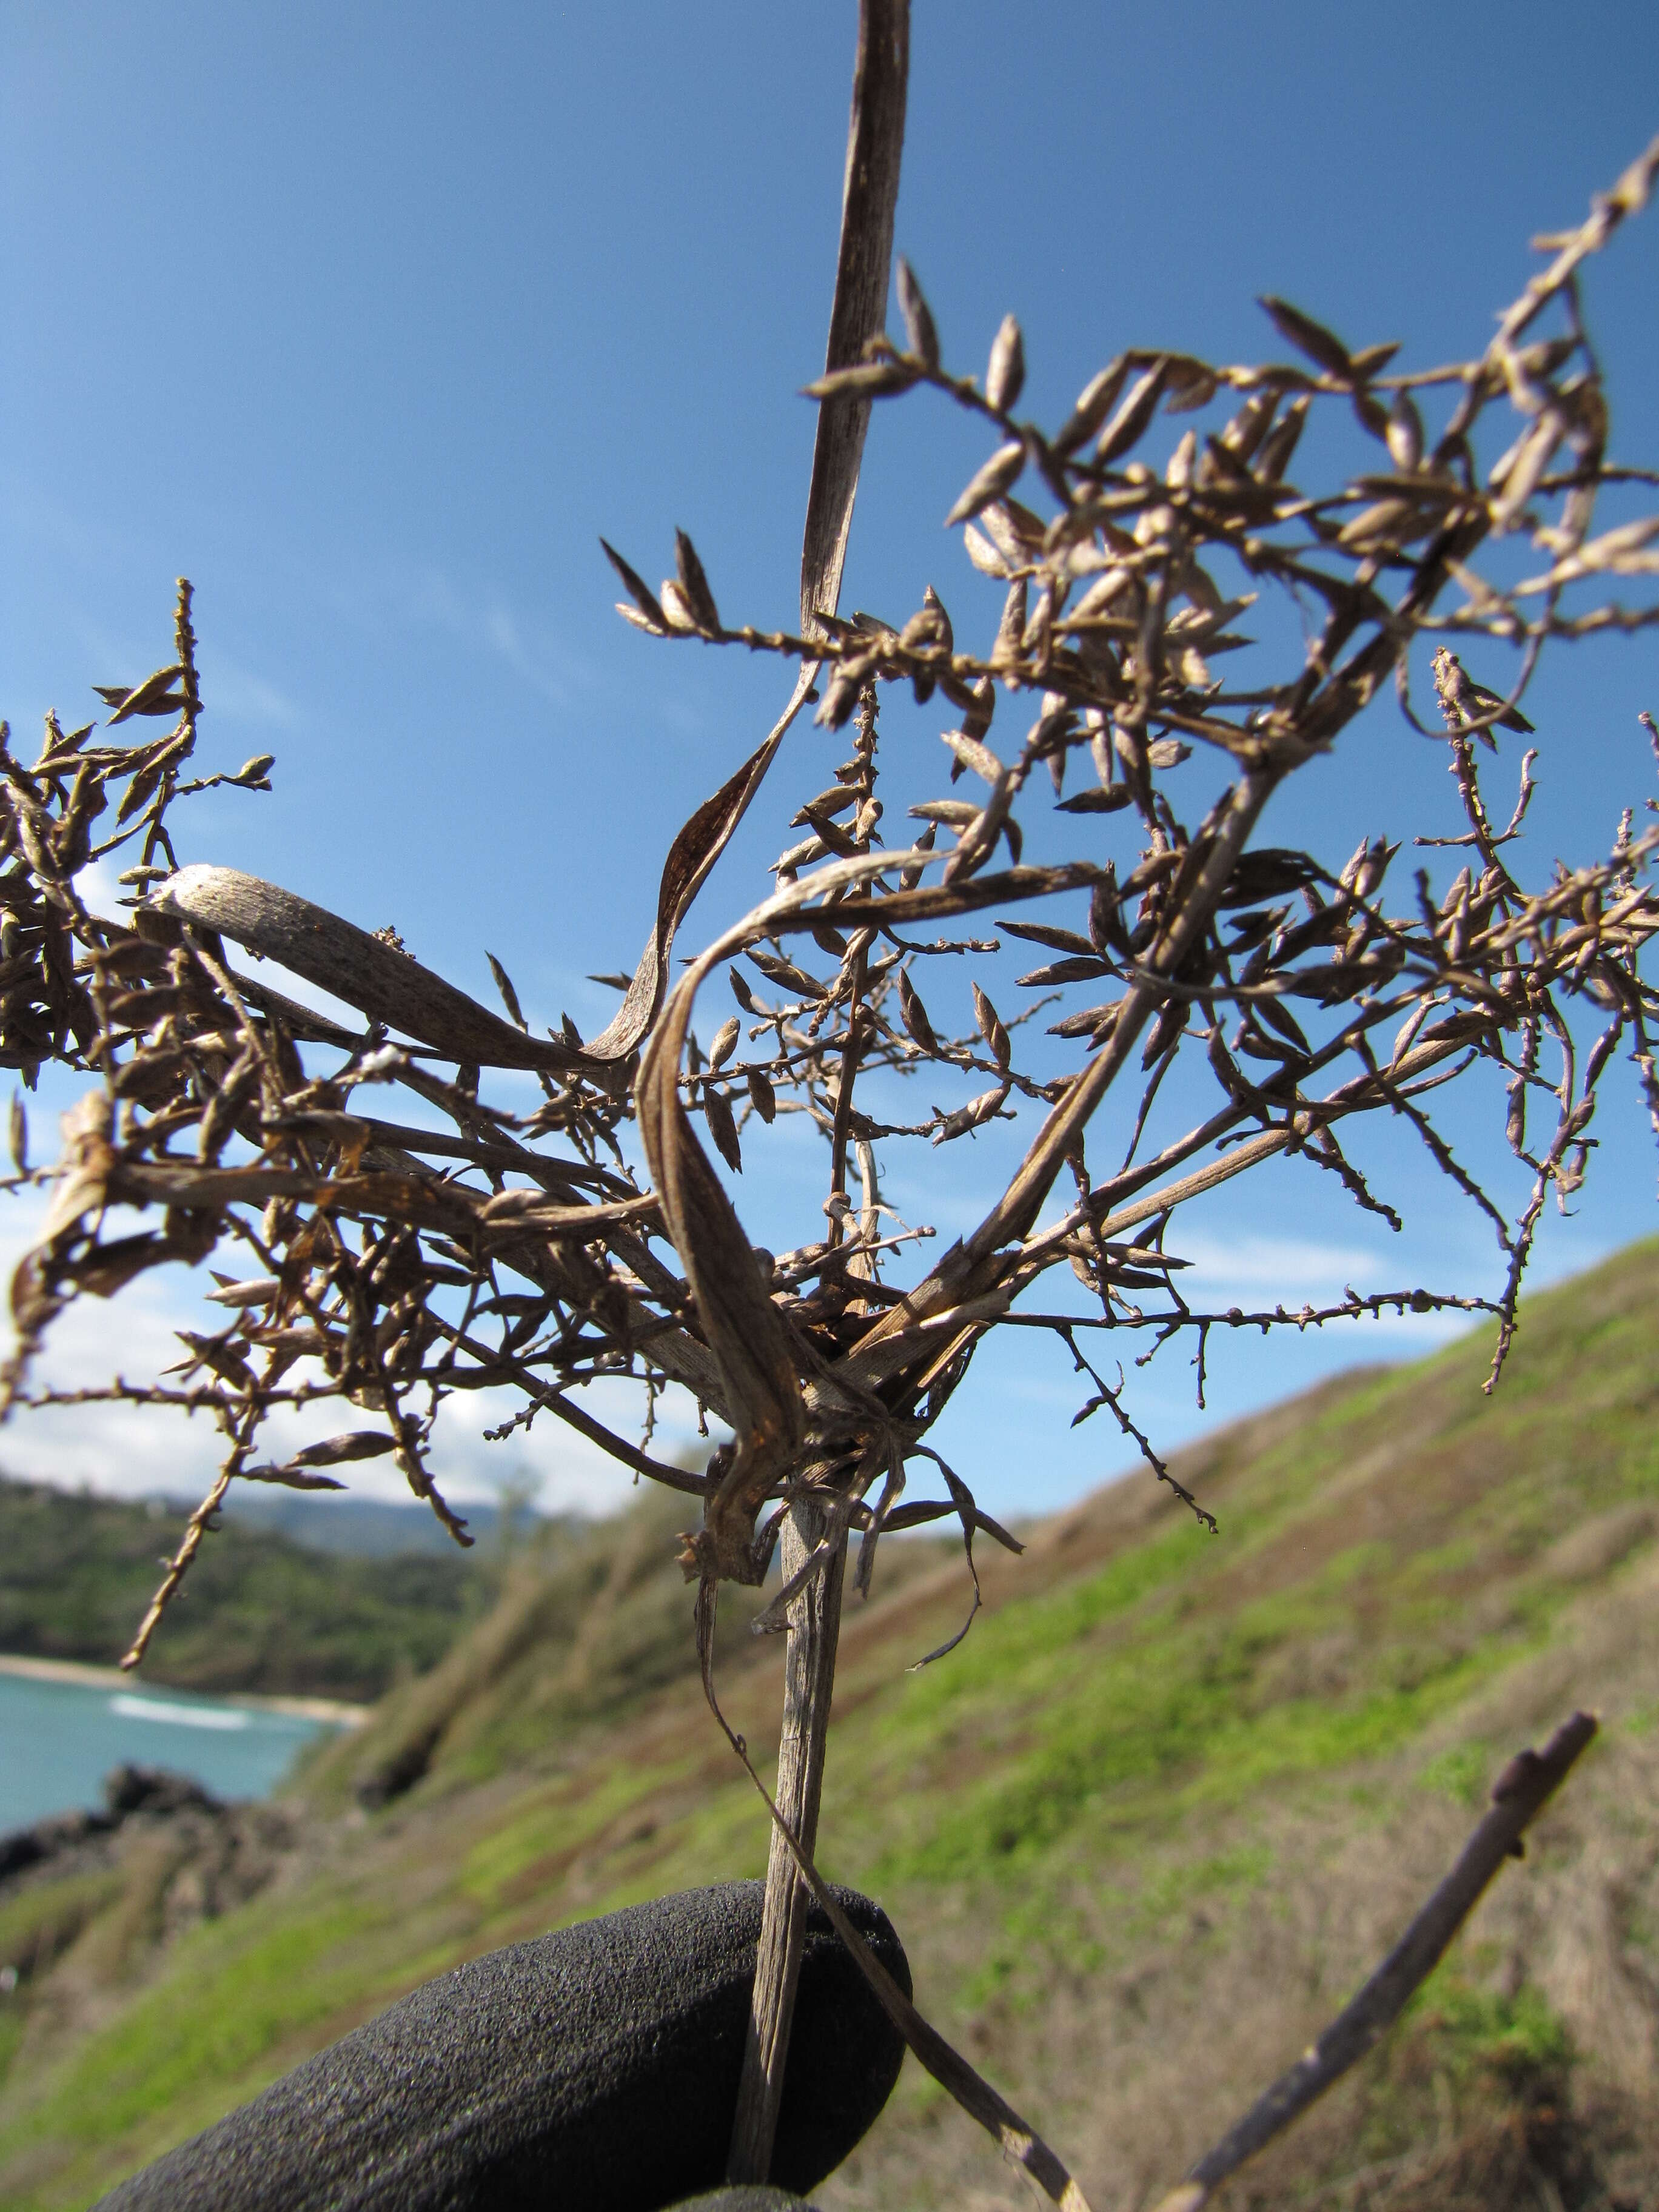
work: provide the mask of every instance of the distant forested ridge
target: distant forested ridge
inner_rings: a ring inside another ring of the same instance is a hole
[[[431,1668],[497,1595],[497,1547],[355,1557],[313,1548],[270,1528],[247,1528],[229,1516],[204,1546],[179,1602],[170,1611],[142,1670],[144,1680],[212,1692],[241,1691],[374,1700],[396,1681]],[[118,1662],[181,1531],[188,1508],[157,1501],[126,1502],[0,1477],[0,1653],[108,1665]]]

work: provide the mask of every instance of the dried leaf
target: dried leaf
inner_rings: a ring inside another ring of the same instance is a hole
[[[908,810],[911,817],[942,823],[961,829],[978,818],[982,810],[978,805],[968,800],[937,799],[921,802]]]
[[[108,727],[113,727],[134,715],[150,716],[173,714],[185,703],[183,692],[174,692],[171,687],[185,674],[183,667],[175,663],[155,672],[131,690],[121,690],[113,687],[94,686],[102,698],[117,710],[108,717]]]
[[[1242,854],[1217,904],[1226,909],[1271,901],[1317,880],[1317,871],[1304,854],[1285,848],[1258,848]]]
[[[1042,925],[1016,923],[1003,920],[996,926],[1006,934],[1066,953],[1073,953],[1087,957],[1095,957],[1096,951],[1091,939],[1075,932]]]
[[[1133,794],[1129,784],[1092,787],[1058,802],[1056,810],[1072,814],[1110,813],[1122,810],[1133,803]]]
[[[720,1154],[735,1173],[742,1171],[742,1162],[739,1141],[733,1113],[729,1099],[725,1092],[711,1085],[705,1087],[702,1100],[704,1115],[713,1139]]]
[[[951,1141],[985,1124],[1000,1110],[1009,1094],[1006,1085],[978,1095],[962,1108],[945,1117],[933,1133],[932,1141],[935,1146]]]
[[[898,981],[901,1018],[908,1035],[927,1054],[938,1054],[940,1050],[939,1042],[933,1028],[925,1006],[907,970],[900,969]]]
[[[970,769],[985,781],[994,786],[1006,775],[1005,765],[988,746],[962,732],[941,732],[941,738],[963,765]]]
[[[1252,472],[1255,482],[1266,487],[1279,484],[1293,456],[1307,418],[1310,403],[1304,394],[1293,399],[1260,448]]]
[[[1048,1028],[1048,1034],[1069,1038],[1088,1036],[1097,1044],[1104,1041],[1115,1026],[1123,1002],[1120,1000],[1086,1009],[1068,1016]]]
[[[497,988],[510,1018],[517,1028],[528,1034],[528,1027],[514,986],[505,969],[494,954],[486,951],[486,957]]]
[[[845,398],[868,400],[877,398],[896,396],[910,389],[915,381],[915,373],[894,362],[859,363],[828,372],[802,388],[802,396],[821,401]]]
[[[1053,441],[1053,450],[1062,458],[1069,455],[1092,436],[1115,404],[1127,374],[1127,362],[1121,356],[1091,379],[1079,398],[1072,412]]]
[[[1018,321],[1011,313],[1004,318],[993,344],[986,377],[986,397],[990,407],[1006,413],[1017,403],[1024,385],[1025,372],[1022,331]]]
[[[906,258],[901,258],[898,264],[897,284],[901,307],[906,325],[909,351],[922,361],[929,369],[937,369],[939,363],[939,346],[934,319],[915,272]]]
[[[659,601],[640,574],[601,537],[600,541],[603,550],[647,626],[665,635],[670,627],[667,617]]]
[[[1086,980],[1095,980],[1111,972],[1110,963],[1097,956],[1079,954],[1042,967],[1017,978],[1019,987],[1042,988]]]
[[[1010,572],[1007,565],[993,544],[970,524],[964,530],[964,547],[973,565],[981,573],[999,580],[1006,580]]]
[[[764,741],[724,785],[689,818],[672,845],[659,879],[656,921],[617,1014],[585,1048],[588,1060],[613,1062],[630,1059],[656,1018],[667,985],[670,956],[677,931],[697,892],[743,818],[810,688],[811,665],[802,672],[788,706]]]
[[[1403,473],[1414,473],[1421,465],[1426,440],[1421,417],[1409,391],[1402,388],[1396,393],[1388,415],[1384,439],[1395,465]]]
[[[240,1479],[278,1486],[305,1492],[343,1491],[348,1486],[337,1480],[322,1474],[308,1473],[293,1463],[284,1465],[265,1464],[244,1468],[240,1470]]]
[[[710,633],[718,633],[721,627],[718,609],[701,561],[689,536],[683,530],[676,529],[676,558],[678,581],[697,629]]]
[[[255,1379],[245,1359],[230,1346],[195,1332],[182,1330],[174,1333],[191,1351],[195,1362],[204,1365],[240,1391],[252,1391]]]
[[[1169,360],[1164,356],[1139,378],[1103,434],[1094,457],[1097,464],[1105,465],[1137,444],[1149,425],[1155,412],[1169,373]]]
[[[231,938],[261,957],[273,959],[372,1018],[468,1061],[508,1067],[568,1069],[581,1061],[567,1046],[526,1036],[429,971],[405,952],[395,951],[371,933],[285,890],[237,871],[198,865],[181,869],[155,890],[149,908]]]
[[[750,950],[749,957],[769,979],[784,989],[801,997],[819,1000],[827,995],[825,986],[785,958],[755,946]]]
[[[1260,301],[1281,333],[1324,371],[1347,383],[1356,380],[1355,364],[1345,345],[1334,333],[1289,302],[1272,295],[1264,295]]]
[[[1009,1065],[1012,1049],[1010,1039],[992,1001],[975,981],[972,987],[976,1027],[999,1066],[1006,1071]]]
[[[1096,949],[1103,954],[1114,953],[1121,958],[1129,957],[1132,945],[1121,918],[1121,895],[1116,884],[1115,867],[1109,862],[1103,880],[1097,884],[1091,893],[1088,920],[1089,936]]]
[[[945,519],[946,528],[975,516],[1007,490],[1021,474],[1025,462],[1025,449],[1023,441],[1012,440],[1000,447],[975,476]]]
[[[307,1446],[295,1455],[289,1465],[303,1468],[327,1467],[382,1455],[397,1449],[397,1438],[380,1431],[359,1431],[340,1434]]]

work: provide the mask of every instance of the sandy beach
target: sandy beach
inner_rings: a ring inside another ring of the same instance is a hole
[[[129,1692],[171,1686],[149,1684],[142,1675],[126,1674],[117,1668],[21,1656],[0,1655],[0,1674],[46,1681],[57,1681]],[[366,1705],[319,1698],[273,1696],[234,1692],[212,1695],[212,1702],[227,1706],[257,1710],[353,1729],[364,1724],[372,1709]]]

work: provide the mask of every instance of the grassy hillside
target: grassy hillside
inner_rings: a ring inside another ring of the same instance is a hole
[[[1659,2206],[1659,1246],[1649,1245],[1532,1303],[1500,1397],[1483,1400],[1484,1332],[1413,1368],[1348,1377],[1188,1453],[1182,1469],[1222,1522],[1208,1538],[1147,1479],[1121,1484],[1038,1529],[1024,1558],[985,1560],[987,1610],[956,1654],[920,1675],[905,1668],[959,1623],[968,1596],[958,1550],[895,1545],[846,1624],[819,1852],[826,1871],[878,1893],[907,1941],[924,2007],[1077,2162],[1096,2211],[1147,2204],[1329,2017],[1445,1867],[1504,1758],[1581,1703],[1603,1714],[1600,1742],[1399,2028],[1357,2075],[1235,2186],[1232,2205],[1342,2206],[1344,2212]],[[397,1692],[371,1731],[325,1753],[307,1781],[307,1844],[261,1898],[155,1948],[143,1939],[130,1892],[97,1899],[8,2005],[16,2050],[0,2094],[0,2202],[26,2212],[73,2207],[410,1986],[466,1955],[657,1893],[762,1869],[765,1820],[689,1676],[689,1601],[665,1559],[672,1504],[614,1527],[540,1577],[526,1570],[434,1676]],[[867,2143],[820,2194],[826,2209],[1024,2206],[1026,2186],[912,2065]],[[778,1650],[722,1623],[721,1695],[753,1746],[775,1741]]]
[[[374,1699],[404,1675],[431,1668],[495,1596],[492,1560],[478,1564],[452,1544],[447,1553],[369,1559],[323,1553],[277,1532],[244,1526],[232,1510],[202,1549],[182,1596],[159,1631],[144,1668],[145,1679],[179,1687]],[[128,1646],[160,1577],[159,1560],[177,1547],[188,1508],[70,1493],[0,1477],[0,1653],[113,1665]]]

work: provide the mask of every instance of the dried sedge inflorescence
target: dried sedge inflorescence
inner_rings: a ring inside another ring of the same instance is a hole
[[[1396,374],[1393,344],[1355,350],[1285,301],[1264,303],[1297,362],[1216,367],[1182,353],[1127,350],[1100,372],[1057,432],[1018,417],[1024,342],[1005,320],[981,382],[949,373],[921,289],[902,267],[904,345],[880,332],[902,112],[902,10],[886,7],[890,43],[862,46],[847,209],[796,631],[727,628],[690,538],[657,592],[608,545],[639,628],[775,653],[800,670],[780,724],[682,830],[665,862],[654,927],[612,1023],[597,1037],[533,1034],[496,959],[505,1020],[443,981],[401,948],[252,876],[177,863],[167,811],[212,782],[268,788],[264,757],[230,776],[182,781],[201,714],[188,586],[181,585],[173,660],[135,688],[106,690],[106,731],[48,729],[33,768],[3,752],[0,1061],[33,1077],[50,1060],[97,1079],[67,1127],[48,1218],[15,1279],[7,1405],[105,1398],[209,1411],[225,1436],[225,1458],[128,1656],[135,1663],[234,1480],[337,1488],[335,1467],[386,1453],[463,1543],[428,1464],[434,1419],[456,1393],[515,1391],[503,1437],[546,1415],[702,1505],[684,1546],[708,1664],[719,1583],[763,1580],[786,1514],[809,1504],[821,1534],[761,1623],[773,1626],[856,1529],[866,1587],[878,1535],[949,1515],[1012,1544],[925,1439],[989,1332],[1016,1326],[1057,1334],[1103,1407],[1165,1472],[1080,1336],[1193,1340],[1200,1377],[1209,1332],[1489,1302],[1414,1288],[1254,1312],[1194,1310],[1182,1297],[1172,1224],[1193,1199],[1282,1153],[1334,1174],[1359,1206],[1388,1215],[1344,1145],[1356,1116],[1401,1115],[1495,1230],[1505,1256],[1495,1381],[1541,1209],[1583,1179],[1601,1080],[1616,1054],[1632,1059],[1659,1126],[1652,1030],[1659,1004],[1638,963],[1659,923],[1650,865],[1659,831],[1626,813],[1607,857],[1523,881],[1515,855],[1538,785],[1528,750],[1513,805],[1491,809],[1476,748],[1531,726],[1520,704],[1544,642],[1659,622],[1652,600],[1592,598],[1659,571],[1659,515],[1595,527],[1602,492],[1659,477],[1608,463],[1601,374],[1578,311],[1577,270],[1650,194],[1659,142],[1568,235],[1474,359]],[[999,442],[949,514],[975,568],[1006,586],[1000,623],[981,652],[964,650],[934,592],[902,623],[835,611],[869,404],[928,388],[986,421]],[[1391,678],[1408,718],[1447,745],[1462,816],[1466,864],[1443,894],[1380,833],[1343,860],[1257,838],[1278,786],[1328,749]],[[219,1324],[185,1334],[176,1380],[30,1390],[28,1361],[65,1304],[173,1261],[216,1258]],[[671,949],[688,908],[811,699],[820,723],[851,733],[832,782],[799,805],[769,893],[669,985]],[[973,1231],[927,1266],[882,1194],[896,1146],[947,1145],[1000,1117],[1031,1127],[1023,1162]],[[825,1139],[827,1194],[791,1251],[752,1246],[696,1127],[732,1170],[779,1115],[807,1115]],[[694,1474],[611,1431],[579,1402],[584,1384],[619,1376],[684,1389],[732,1435]],[[1436,1091],[1482,1065],[1502,1072],[1508,1144],[1533,1176],[1520,1218],[1509,1219],[1435,1127]],[[939,789],[885,842],[878,701],[890,684],[951,709]],[[973,1027],[950,1035],[933,977],[1014,939],[1042,948],[1017,1012],[972,985]],[[1262,592],[1312,611],[1305,650],[1276,678],[1234,689],[1221,673]],[[1301,487],[1295,462],[1316,408],[1353,419],[1374,449],[1361,471],[1328,490]],[[339,1400],[373,1419],[276,1462],[258,1455],[269,1414]],[[1180,1055],[1210,1072],[1211,1109],[1144,1152],[1162,1085]],[[137,843],[128,921],[94,917],[75,888],[86,864]],[[323,1018],[246,971],[231,949],[285,966],[359,1012],[361,1029]],[[1231,780],[1200,822],[1183,820],[1173,775],[1196,745],[1220,755]],[[1051,802],[1077,842],[1064,861],[1026,864],[1021,817]],[[1101,1174],[1087,1145],[1103,1102],[1127,1091],[1127,1153]],[[1507,696],[1477,685],[1454,649],[1472,638],[1517,654]],[[923,1072],[962,1102],[895,1121],[877,1108]],[[532,1070],[544,1097],[530,1115],[488,1103],[487,1069]],[[1419,720],[1407,688],[1414,641],[1431,635],[1439,733]],[[1057,998],[1066,1073],[1034,1068],[1020,1043]],[[1087,1288],[1092,1310],[1048,1309],[1030,1296],[1057,1268]],[[725,977],[708,1049],[690,1030],[698,994]],[[946,1498],[902,1502],[916,1461],[942,1474]],[[167,737],[126,745],[107,733],[147,716],[171,720]],[[1527,576],[1482,553],[1522,538],[1537,554]]]

